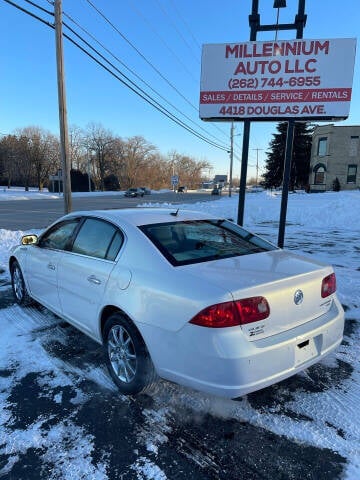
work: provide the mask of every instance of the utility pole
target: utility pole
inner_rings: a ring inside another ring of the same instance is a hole
[[[258,185],[258,173],[259,169],[258,158],[258,152],[264,150],[259,148],[256,148],[252,149],[256,151],[256,185]]]
[[[91,150],[87,149],[87,165],[88,183],[88,191],[91,192],[91,162],[90,151]]]
[[[62,0],[55,0],[55,26],[56,48],[57,74],[59,113],[60,135],[60,149],[62,169],[64,206],[64,213],[66,214],[72,211],[71,185],[68,136],[67,116],[66,103],[66,96],[64,76],[63,46],[62,23]]]
[[[230,163],[229,182],[229,197],[231,197],[232,193],[232,179],[233,163],[234,147],[233,149],[234,137],[234,122],[231,122],[230,137]]]

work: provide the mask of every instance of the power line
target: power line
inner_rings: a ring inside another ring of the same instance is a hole
[[[103,44],[93,35],[85,29],[77,22],[70,16],[64,12],[63,14],[82,31],[87,35],[94,41],[105,51],[113,58],[125,68],[136,78],[140,81],[154,93],[176,111],[189,121],[208,135],[215,139],[218,143],[223,141],[217,137],[200,125],[199,125],[192,119],[178,108],[165,97],[160,93],[156,90],[133,70],[129,67]],[[65,23],[63,24],[70,29],[70,27]],[[49,2],[50,4],[50,0],[46,0]]]
[[[36,19],[40,21],[46,25],[52,28],[54,28],[54,25],[45,20],[29,11],[22,7],[14,3],[13,1],[9,0],[2,0],[9,4],[13,6],[23,12]]]
[[[30,0],[24,0],[25,2],[30,4],[35,7],[48,14],[54,16],[54,13],[51,11],[47,10],[39,5],[35,3]],[[52,3],[48,0],[48,4],[49,3],[53,5],[53,3]]]
[[[115,66],[108,60],[97,50],[93,47],[70,27],[65,23],[63,24],[88,47],[93,51],[103,60],[107,63],[116,71],[130,83],[133,87],[138,89],[143,95],[139,95],[145,100],[148,101],[149,98],[151,102],[148,102],[163,113],[167,113],[168,118],[176,119],[178,124],[184,126],[189,132],[191,131],[199,137],[210,143],[210,141],[187,125],[178,118],[141,88],[127,76],[123,73]],[[216,144],[211,141],[211,144],[220,148],[220,145]],[[128,84],[122,80],[120,81],[130,88]],[[98,63],[103,66],[102,62]],[[144,94],[147,98],[143,97]],[[140,92],[134,92],[138,94]],[[118,77],[115,75],[117,79]]]
[[[172,19],[167,11],[164,7],[160,0],[153,0],[156,2],[163,13],[165,17],[167,17],[172,26],[184,43],[188,48],[191,52],[195,60],[199,65],[199,58],[191,46],[188,42],[183,34],[176,24]]]
[[[198,111],[197,107],[192,104],[166,77],[158,70],[158,68],[153,65],[153,63],[148,60],[142,53],[123,33],[103,14],[90,0],[86,0],[87,3],[110,25],[117,33],[119,35],[127,42],[145,62],[176,92],[180,97],[194,109]]]
[[[132,8],[139,17],[143,19],[143,20],[148,26],[152,31],[160,40],[165,46],[172,55],[178,62],[182,67],[188,74],[194,82],[197,82],[197,80],[192,73],[178,56],[168,44],[161,36],[156,28],[154,28],[144,15],[141,10],[140,10],[134,5],[130,2],[130,4]]]
[[[97,8],[91,0],[85,0],[105,21],[107,23],[112,27],[119,36],[125,40],[127,44],[133,48],[140,57],[161,77],[181,98],[198,113],[198,108],[180,92],[178,88],[173,85],[161,72],[158,68],[154,66],[152,62],[146,58],[146,57],[126,36],[114,25],[104,13]],[[212,124],[214,128],[221,132],[223,135],[227,136],[229,135],[216,125]]]
[[[114,77],[126,86],[137,95],[161,113],[186,130],[198,138],[215,147],[224,151],[228,151],[227,147],[219,145],[205,137],[187,125],[157,102],[133,82],[134,87],[130,85],[124,80],[117,75],[99,60],[90,53],[83,47],[67,34],[63,34],[65,38],[66,38],[78,48]],[[54,29],[54,25],[20,6],[11,0],[3,0],[7,3],[11,5],[43,23],[48,26]],[[79,37],[86,45],[87,43],[84,39],[75,32],[75,35]],[[115,70],[119,70],[113,65],[107,61]],[[97,53],[101,58],[101,55],[98,51]],[[122,76],[127,77],[119,71]]]
[[[200,50],[201,50],[201,45],[196,38],[192,32],[192,31],[182,16],[177,8],[175,3],[174,0],[171,0],[174,10],[177,14],[181,20],[188,31],[193,40],[193,41]]]

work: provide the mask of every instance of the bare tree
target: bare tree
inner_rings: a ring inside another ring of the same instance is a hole
[[[178,175],[180,184],[187,186],[191,188],[197,188],[200,186],[203,175],[203,171],[207,169],[208,171],[211,167],[211,164],[205,160],[199,161],[191,157],[184,155],[180,154],[175,151],[171,151],[168,156],[168,162],[171,169],[173,175]]]
[[[75,125],[71,125],[69,128],[69,150],[71,166],[71,169],[82,170],[86,170],[87,156],[87,152],[84,144],[85,143],[85,134],[83,130],[79,127]]]
[[[13,180],[16,181],[18,168],[17,167],[16,156],[18,145],[17,146],[18,138],[14,135],[6,135],[1,139],[0,146],[0,174],[3,179],[3,181],[6,180],[8,188],[10,188]]]
[[[109,165],[113,151],[113,147],[115,138],[111,131],[106,129],[100,124],[91,123],[87,127],[85,133],[84,144],[89,152],[94,152],[96,160],[96,170],[94,167],[94,177],[98,184],[100,190],[104,191],[104,179],[106,174],[109,173]]]
[[[181,184],[186,185],[190,188],[197,188],[201,183],[205,170],[210,170],[211,166],[206,160],[200,161],[192,157],[181,154],[174,150],[166,156],[161,155],[156,147],[141,136],[136,136],[123,140],[99,124],[92,123],[83,131],[78,127],[74,126],[70,128],[70,150],[72,166],[81,171],[86,171],[90,174],[98,189],[105,190],[105,178],[110,175],[116,176],[120,183],[121,188],[127,188],[135,186],[145,186],[156,189],[169,188],[171,184],[171,176],[175,174],[179,176]],[[20,129],[13,135],[8,135],[0,140],[0,179],[7,180],[9,186],[12,181],[28,189],[30,185],[38,185],[40,191],[47,180],[49,173],[55,173],[60,165],[58,139],[50,133],[38,127],[33,126]]]
[[[142,171],[143,177],[139,183],[143,186],[147,186],[156,189],[165,188],[169,188],[171,179],[169,172],[169,166],[167,161],[164,156],[158,153],[155,153],[149,157],[146,166],[146,168]]]
[[[153,161],[157,154],[157,148],[141,136],[134,136],[123,142],[122,150],[120,160],[122,168],[121,172],[119,172],[122,185],[126,188],[142,184],[146,184],[146,173],[149,169],[150,163],[153,167]]]
[[[55,171],[59,165],[59,143],[56,137],[49,132],[39,127],[33,126],[17,130],[20,150],[18,154],[21,160],[25,189],[27,190],[31,180],[33,174],[37,187],[41,191],[51,171]]]

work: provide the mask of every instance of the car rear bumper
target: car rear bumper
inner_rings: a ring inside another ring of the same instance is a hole
[[[168,360],[164,361],[163,351],[160,358],[151,352],[155,365],[161,377],[202,391],[229,398],[235,398],[263,388],[289,377],[319,361],[334,350],[342,341],[344,322],[344,311],[335,296],[329,311],[320,317],[290,330],[264,339],[249,342],[245,337],[240,327],[221,329],[210,329],[188,324],[171,339],[166,340],[166,345]]]

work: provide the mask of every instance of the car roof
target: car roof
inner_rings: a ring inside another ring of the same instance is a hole
[[[204,219],[219,218],[211,215],[196,211],[178,209],[176,207],[172,208],[142,208],[120,209],[81,211],[73,212],[62,218],[64,219],[74,217],[82,216],[99,217],[110,221],[117,224],[122,224],[127,223],[136,226],[152,224],[190,220]]]

